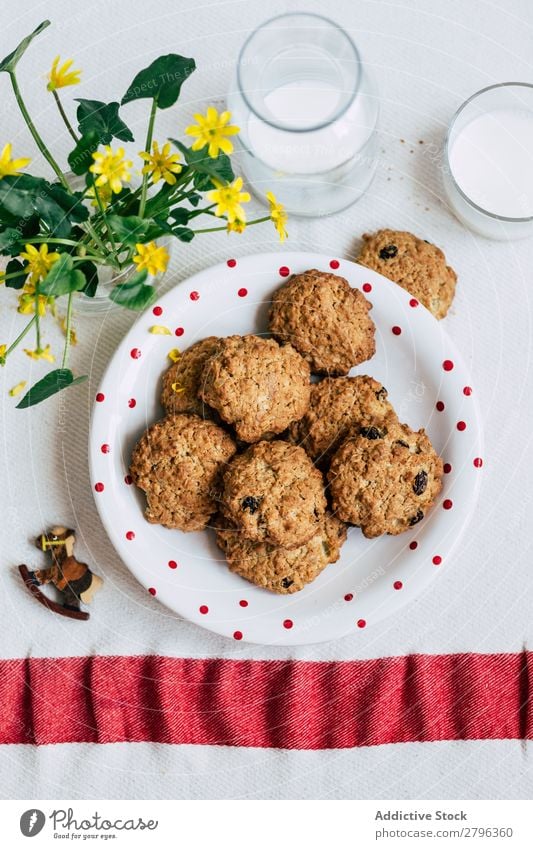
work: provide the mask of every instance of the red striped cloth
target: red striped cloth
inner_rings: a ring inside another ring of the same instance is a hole
[[[0,660],[0,743],[50,744],[72,742],[145,742],[266,747],[293,749],[329,749],[419,741],[533,738],[533,726],[529,697],[533,654],[527,652],[512,654],[415,655],[346,662],[269,661],[173,658],[156,656],[102,656]]]

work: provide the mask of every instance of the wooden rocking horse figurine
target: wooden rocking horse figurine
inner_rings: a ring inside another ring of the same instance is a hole
[[[52,611],[71,618],[87,620],[90,615],[80,609],[80,602],[90,603],[94,594],[103,584],[102,578],[92,573],[87,564],[79,562],[74,555],[75,531],[62,526],[52,528],[48,533],[41,534],[36,540],[36,547],[50,555],[53,564],[47,568],[31,572],[24,564],[18,567],[26,585],[38,601]],[[46,596],[38,587],[51,583],[63,594],[63,604],[59,604]]]

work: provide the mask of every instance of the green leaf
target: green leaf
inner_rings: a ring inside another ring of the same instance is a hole
[[[39,283],[39,292],[46,295],[59,296],[82,290],[86,284],[86,280],[84,274],[79,270],[74,268],[73,258],[69,254],[63,253],[59,258],[52,266],[45,278]]]
[[[42,402],[51,396],[69,386],[78,384],[87,380],[87,374],[74,378],[71,369],[60,368],[50,372],[30,388],[30,389],[17,405],[17,409],[24,409]]]
[[[156,291],[153,286],[145,284],[147,276],[146,269],[134,275],[127,283],[119,284],[115,286],[110,295],[110,299],[114,302],[126,308],[134,310],[142,310],[155,300],[156,295]]]
[[[5,176],[0,181],[0,217],[5,213],[9,216],[14,216],[19,220],[29,221],[33,216],[38,216],[52,235],[64,238],[70,234],[71,228],[71,221],[81,221],[87,218],[87,211],[83,206],[78,195],[72,195],[65,191],[59,184],[52,185],[43,179],[27,175]]]
[[[93,161],[92,155],[97,149],[100,142],[99,133],[95,130],[88,130],[85,134],[80,137],[74,149],[69,153],[67,158],[70,167],[74,174],[80,175],[86,173]]]
[[[190,210],[184,207],[177,207],[169,212],[169,217],[173,219],[176,224],[183,225],[187,224],[188,221],[191,214]]]
[[[6,279],[5,284],[7,288],[12,288],[16,290],[22,289],[25,283],[26,277],[22,275],[26,270],[24,265],[19,259],[12,259],[7,263],[6,270],[6,275],[17,273],[21,274],[21,276],[10,279]]]
[[[21,233],[13,228],[9,227],[0,233],[0,254],[5,255],[17,256],[20,252],[21,246]]]
[[[29,35],[24,38],[15,49],[15,50],[3,59],[0,63],[0,71],[4,71],[9,73],[13,73],[18,62],[25,52],[34,38],[50,25],[50,20],[45,20],[39,24],[37,28]]]
[[[80,291],[86,296],[91,298],[95,296],[99,283],[97,266],[92,262],[87,260],[87,261],[78,264],[78,268],[84,275],[86,282],[84,287]]]
[[[145,243],[153,240],[166,233],[171,233],[172,231],[170,227],[161,221],[157,222],[149,218],[142,218],[138,216],[130,216],[108,215],[107,221],[117,239],[123,243],[132,246],[138,243]]]
[[[175,54],[168,54],[158,58],[147,67],[139,72],[133,80],[121,101],[122,105],[138,99],[156,99],[159,109],[165,109],[173,105],[179,97],[182,84],[192,73],[196,67],[194,59],[185,57]]]
[[[84,192],[77,192],[69,193],[58,183],[54,183],[48,187],[48,194],[54,201],[59,206],[67,213],[69,221],[80,223],[86,221],[90,215],[84,201]]]
[[[172,230],[173,235],[181,241],[186,242],[191,242],[195,235],[194,231],[186,227],[177,227]]]
[[[223,183],[230,183],[234,178],[234,174],[229,157],[225,154],[221,153],[215,158],[210,157],[207,153],[205,148],[199,151],[195,151],[187,147],[178,140],[170,138],[169,140],[178,148],[183,155],[187,164],[198,174],[205,175],[218,180]],[[213,187],[210,182],[208,188]],[[202,187],[200,190],[205,191]]]
[[[77,111],[78,127],[80,133],[85,136],[92,132],[96,133],[100,144],[110,144],[113,137],[128,142],[134,142],[134,137],[131,131],[118,114],[120,104],[116,102],[106,103],[101,101],[80,98],[76,99],[79,104]]]

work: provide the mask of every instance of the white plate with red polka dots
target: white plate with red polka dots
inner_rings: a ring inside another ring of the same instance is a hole
[[[322,255],[283,252],[262,254],[223,262],[180,283],[140,317],[114,354],[96,396],[90,438],[91,478],[98,510],[110,539],[126,565],[151,594],[185,619],[230,638],[262,644],[294,645],[325,641],[363,630],[393,613],[420,594],[450,559],[475,506],[482,465],[481,436],[474,391],[460,356],[440,323],[408,293],[380,275],[354,263]],[[211,531],[185,534],[148,523],[143,517],[144,498],[127,477],[131,450],[145,428],[162,416],[159,399],[161,373],[169,366],[168,353],[177,343],[181,349],[206,336],[265,332],[269,298],[287,275],[311,268],[337,271],[370,297],[377,331],[375,356],[352,372],[369,374],[384,384],[400,419],[416,429],[424,426],[445,463],[444,486],[436,504],[423,521],[404,534],[367,540],[356,527],[350,529],[339,562],[326,568],[316,580],[297,594],[280,596],[258,588],[228,570]],[[148,332],[153,323],[166,325],[178,339]]]

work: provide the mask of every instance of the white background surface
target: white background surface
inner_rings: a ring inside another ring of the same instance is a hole
[[[136,72],[159,54],[172,51],[196,57],[198,70],[184,87],[180,106],[160,115],[155,138],[178,133],[197,109],[227,93],[237,50],[250,29],[272,14],[298,9],[326,12],[350,31],[378,82],[382,100],[378,174],[366,197],[339,216],[313,221],[291,221],[288,248],[354,257],[361,233],[385,226],[409,230],[442,246],[459,276],[457,297],[445,325],[469,365],[485,428],[484,480],[478,509],[461,547],[426,594],[395,618],[337,642],[289,650],[238,645],[179,620],[146,594],[116,557],[97,518],[88,479],[86,446],[91,405],[103,368],[132,319],[126,313],[78,320],[73,365],[79,372],[90,370],[91,382],[28,412],[18,411],[6,391],[28,373],[31,363],[22,353],[0,374],[0,396],[3,431],[0,577],[2,581],[2,657],[100,653],[111,654],[159,653],[179,656],[251,658],[347,659],[411,653],[519,651],[529,647],[533,629],[531,597],[532,404],[530,395],[532,242],[496,243],[472,235],[453,218],[443,202],[439,176],[440,148],[447,123],[460,102],[482,86],[506,80],[533,81],[533,10],[528,0],[506,2],[338,0],[325,8],[319,2],[169,2],[15,2],[3,0],[0,52],[4,55],[45,16],[55,23],[36,41],[20,66],[20,80],[35,121],[54,149],[66,153],[70,147],[45,86],[45,75],[56,53],[73,57],[84,72],[82,85],[63,93],[104,100],[119,99]],[[365,750],[301,753],[144,745],[29,747],[3,747],[0,763],[0,793],[9,797],[77,796],[82,797],[326,797],[529,798],[533,790],[527,745],[516,742],[402,744]],[[61,521],[78,528],[77,554],[107,581],[93,606],[89,624],[51,617],[28,597],[14,568],[21,560],[35,566],[40,559],[30,540],[50,523]],[[198,237],[191,245],[175,245],[167,286],[225,257],[278,248],[274,231],[268,225],[237,236]],[[1,141],[13,141],[17,155],[35,155],[33,169],[45,172],[14,105],[7,76],[0,77]],[[11,340],[22,323],[10,292],[1,292],[0,342]],[[143,138],[148,101],[126,106],[123,118]],[[46,338],[58,352],[61,336],[51,324]],[[48,364],[36,363],[30,379],[38,379]]]

